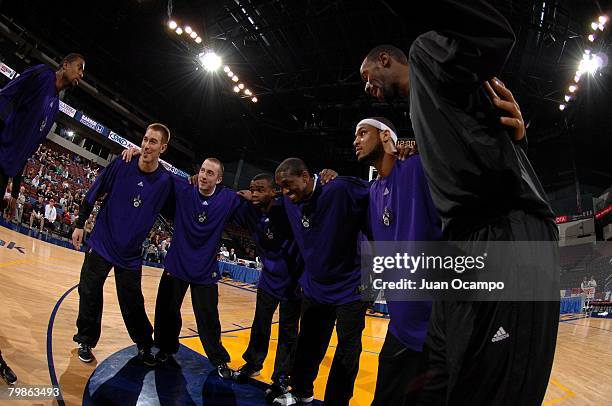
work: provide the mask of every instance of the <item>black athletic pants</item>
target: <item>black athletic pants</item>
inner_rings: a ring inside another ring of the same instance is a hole
[[[300,314],[301,300],[297,299],[289,300],[280,300],[259,288],[257,292],[256,308],[248,347],[243,356],[244,360],[258,370],[262,369],[268,350],[273,316],[276,309],[280,304],[279,317],[279,335],[272,380],[276,382],[279,377],[288,376],[294,361]]]
[[[168,272],[164,272],[160,281],[156,302],[155,319],[155,344],[160,350],[170,354],[176,353],[179,348],[179,337],[182,324],[181,307],[186,291],[190,288],[193,308],[200,340],[211,363],[216,366],[230,361],[230,356],[221,343],[221,328],[218,310],[218,284],[206,285],[192,284],[171,276]]]
[[[423,378],[426,369],[427,355],[426,350],[419,352],[409,349],[394,336],[391,332],[387,331],[385,341],[379,355],[379,360],[376,387],[372,406],[395,406],[414,405],[418,394],[422,388]]]
[[[113,265],[91,249],[86,255],[81,271],[78,290],[80,299],[79,304],[79,312],[77,320],[77,333],[73,338],[75,342],[86,344],[92,347],[96,346],[101,334],[101,323],[103,308],[103,288],[107,277]],[[152,337],[153,329],[146,314],[141,286],[142,270],[130,270],[114,267],[117,294],[122,315],[129,334],[132,340],[137,344],[139,349],[151,347],[153,343]]]
[[[303,397],[313,396],[313,383],[317,376],[320,364],[328,348],[335,322],[338,339],[338,343],[333,360],[326,386],[324,401],[326,405],[342,406],[348,405],[353,393],[354,382],[358,372],[360,355],[362,348],[361,336],[365,325],[365,315],[367,303],[362,301],[351,302],[343,305],[333,305],[321,304],[305,298],[303,302],[299,333],[294,366],[292,372],[292,388],[296,395]]]
[[[554,356],[559,318],[559,302],[440,302],[434,302],[426,343],[429,348],[428,367],[427,375],[433,378],[427,382],[420,396],[419,405],[540,405],[546,392]],[[520,211],[514,211],[505,216],[491,221],[488,225],[460,238],[467,246],[476,241],[558,241],[558,233],[555,224]]]

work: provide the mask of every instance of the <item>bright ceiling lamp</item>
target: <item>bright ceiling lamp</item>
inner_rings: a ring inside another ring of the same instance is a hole
[[[210,72],[215,71],[221,66],[222,62],[221,58],[213,51],[208,51],[198,55],[200,61],[205,69]]]

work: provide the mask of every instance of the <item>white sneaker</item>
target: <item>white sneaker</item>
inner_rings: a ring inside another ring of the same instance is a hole
[[[300,397],[290,392],[283,394],[278,397],[273,401],[273,405],[282,406],[287,406],[305,404],[309,404],[314,400],[314,396],[304,397]]]

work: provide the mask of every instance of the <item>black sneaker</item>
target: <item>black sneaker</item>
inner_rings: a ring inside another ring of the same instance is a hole
[[[162,351],[160,350],[155,356],[157,363],[162,364],[167,362],[173,357],[172,354],[166,353],[168,352]]]
[[[246,363],[239,370],[234,373],[233,377],[237,382],[241,383],[245,383],[251,378],[260,375],[260,369],[255,368],[253,365]]]
[[[13,385],[15,384],[17,380],[17,376],[1,357],[0,358],[0,375],[8,384]]]
[[[217,371],[220,377],[224,379],[232,379],[235,372],[231,369],[230,369],[226,363],[224,363],[217,366]]]
[[[277,379],[275,379],[271,386],[265,391],[265,398],[268,403],[272,403],[276,398],[289,392],[289,388],[290,384],[289,378],[286,376],[282,376]]]
[[[153,367],[157,364],[157,360],[155,356],[153,356],[150,346],[139,350],[138,355],[139,358],[143,364],[149,367]]]
[[[92,353],[92,348],[88,345],[83,343],[79,343],[78,354],[79,359],[83,362],[88,363],[90,363],[94,358],[93,354]]]

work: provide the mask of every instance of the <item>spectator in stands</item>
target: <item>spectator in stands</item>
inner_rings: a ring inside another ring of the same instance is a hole
[[[151,262],[156,262],[157,260],[157,249],[156,245],[152,242],[148,246],[146,255],[145,260]]]
[[[226,261],[230,260],[229,259],[229,252],[225,246],[223,245],[222,245],[220,250],[221,260]]]
[[[589,287],[589,281],[587,280],[587,276],[585,276],[581,284],[581,288],[584,294],[586,292]]]
[[[43,224],[48,226],[50,230],[53,230],[53,226],[57,218],[57,212],[55,206],[55,202],[53,198],[52,198],[48,200],[50,201],[49,202],[45,207],[45,211],[44,222],[41,222],[41,227],[40,229],[42,233],[43,228]]]
[[[168,250],[171,244],[171,237],[167,237],[167,238],[163,240],[160,244],[159,251],[161,263],[164,260]]]
[[[40,184],[40,176],[41,175],[37,174],[36,175],[32,180],[31,184],[34,188],[38,188],[38,187]]]
[[[11,197],[12,183],[9,181],[7,186],[4,192],[3,199],[6,208],[3,213],[3,216],[5,220],[9,220],[12,216],[12,215],[9,204],[8,203]]]
[[[233,262],[237,262],[237,256],[233,247],[232,249],[231,247],[229,255],[229,260]]]
[[[597,284],[595,280],[593,275],[592,275],[590,280],[588,284],[591,289],[592,287],[592,295],[594,296],[597,285]]]
[[[54,194],[54,192],[52,189],[52,185],[48,183],[44,193],[44,197],[49,200],[50,198],[51,200]]]
[[[65,209],[66,207],[70,207],[67,204],[67,194],[64,194],[60,199],[59,203],[61,207]]]
[[[146,260],[146,257],[148,252],[148,248],[151,243],[151,236],[150,236],[146,238],[143,243],[141,253],[142,258]]]
[[[30,221],[29,226],[31,229],[33,226],[34,220],[38,221],[40,224],[40,229],[42,229],[44,222],[44,203],[43,198],[42,196],[38,196],[38,201],[34,203],[30,217]]]
[[[62,218],[59,225],[62,233],[68,235],[70,234],[72,229],[71,225],[72,225],[71,213],[72,209],[70,209],[66,208],[63,213]]]
[[[84,234],[83,241],[86,241],[88,236],[89,236],[92,231],[95,224],[94,214],[91,214],[86,222],[85,221],[84,228]]]
[[[18,224],[21,223],[24,207],[27,200],[26,198],[25,191],[25,187],[21,185],[19,195],[17,201],[16,216],[16,220]]]

